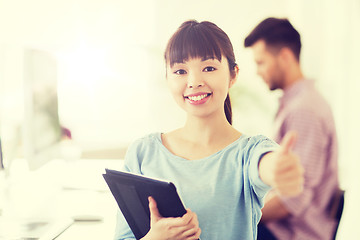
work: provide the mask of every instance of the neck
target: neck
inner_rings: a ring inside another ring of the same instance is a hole
[[[183,137],[192,141],[199,143],[208,144],[219,138],[224,138],[232,134],[237,131],[230,125],[224,116],[217,115],[217,116],[202,117],[188,116],[186,123],[182,129]]]
[[[283,89],[285,89],[291,86],[297,82],[302,80],[304,77],[303,73],[302,72],[299,64],[295,64],[291,66],[287,69],[285,75],[285,84]]]

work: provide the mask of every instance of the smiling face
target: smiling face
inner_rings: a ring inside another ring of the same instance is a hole
[[[284,72],[282,68],[280,63],[278,54],[274,51],[269,51],[264,40],[259,40],[254,43],[252,47],[255,61],[257,65],[257,71],[258,75],[262,77],[264,81],[269,87],[270,90],[283,89],[284,81]]]
[[[231,78],[227,59],[223,55],[220,61],[215,58],[211,59],[191,58],[188,60],[180,63],[176,63],[171,66],[167,63],[167,73],[168,85],[175,100],[179,106],[185,110],[188,114],[199,117],[206,117],[215,114],[224,114],[224,102],[228,93],[229,89],[235,81],[236,76]]]
[[[183,107],[184,99],[189,106],[195,106],[199,109],[204,106],[207,106],[209,101],[213,99],[215,95],[207,82],[216,82],[212,80],[210,81],[207,79],[216,79],[226,84],[228,89],[230,75],[235,80],[238,70],[232,45],[230,40],[226,33],[215,24],[207,21],[199,22],[195,20],[190,20],[183,23],[173,35],[168,42],[164,56],[167,67],[167,76],[170,87],[173,93],[177,92],[173,86],[179,84],[172,80],[177,76],[177,79],[186,79],[181,82],[183,88],[188,85],[190,90],[183,89],[181,96],[178,100],[175,93],[174,96],[176,100]],[[223,104],[226,120],[232,125],[232,113],[230,97],[227,95]],[[207,84],[192,84],[192,81],[199,81]],[[225,70],[228,75],[223,75]],[[227,70],[223,67],[227,66]],[[186,112],[189,109],[185,108]],[[187,80],[188,76],[190,80]]]

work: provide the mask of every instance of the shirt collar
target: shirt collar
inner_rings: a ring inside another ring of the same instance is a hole
[[[313,84],[313,81],[305,79],[301,79],[299,80],[290,86],[285,89],[284,88],[283,94],[280,98],[279,100],[280,104],[282,104],[286,102],[290,99],[297,95],[304,87],[308,86]]]

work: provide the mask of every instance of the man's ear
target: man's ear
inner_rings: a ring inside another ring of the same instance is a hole
[[[295,59],[295,57],[293,53],[290,48],[286,47],[283,47],[280,51],[278,55],[279,57],[280,62],[284,67],[288,67],[288,64],[294,61]]]
[[[229,88],[230,88],[236,83],[239,71],[239,69],[238,65],[235,65],[234,68],[234,74],[231,74],[229,84]]]

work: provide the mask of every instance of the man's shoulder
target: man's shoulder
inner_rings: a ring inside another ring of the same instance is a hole
[[[328,102],[318,90],[313,86],[306,86],[296,95],[289,99],[286,105],[286,109],[291,115],[295,114],[296,115],[304,116],[311,115],[321,117],[323,116],[328,117],[328,115],[332,115],[330,104]]]

